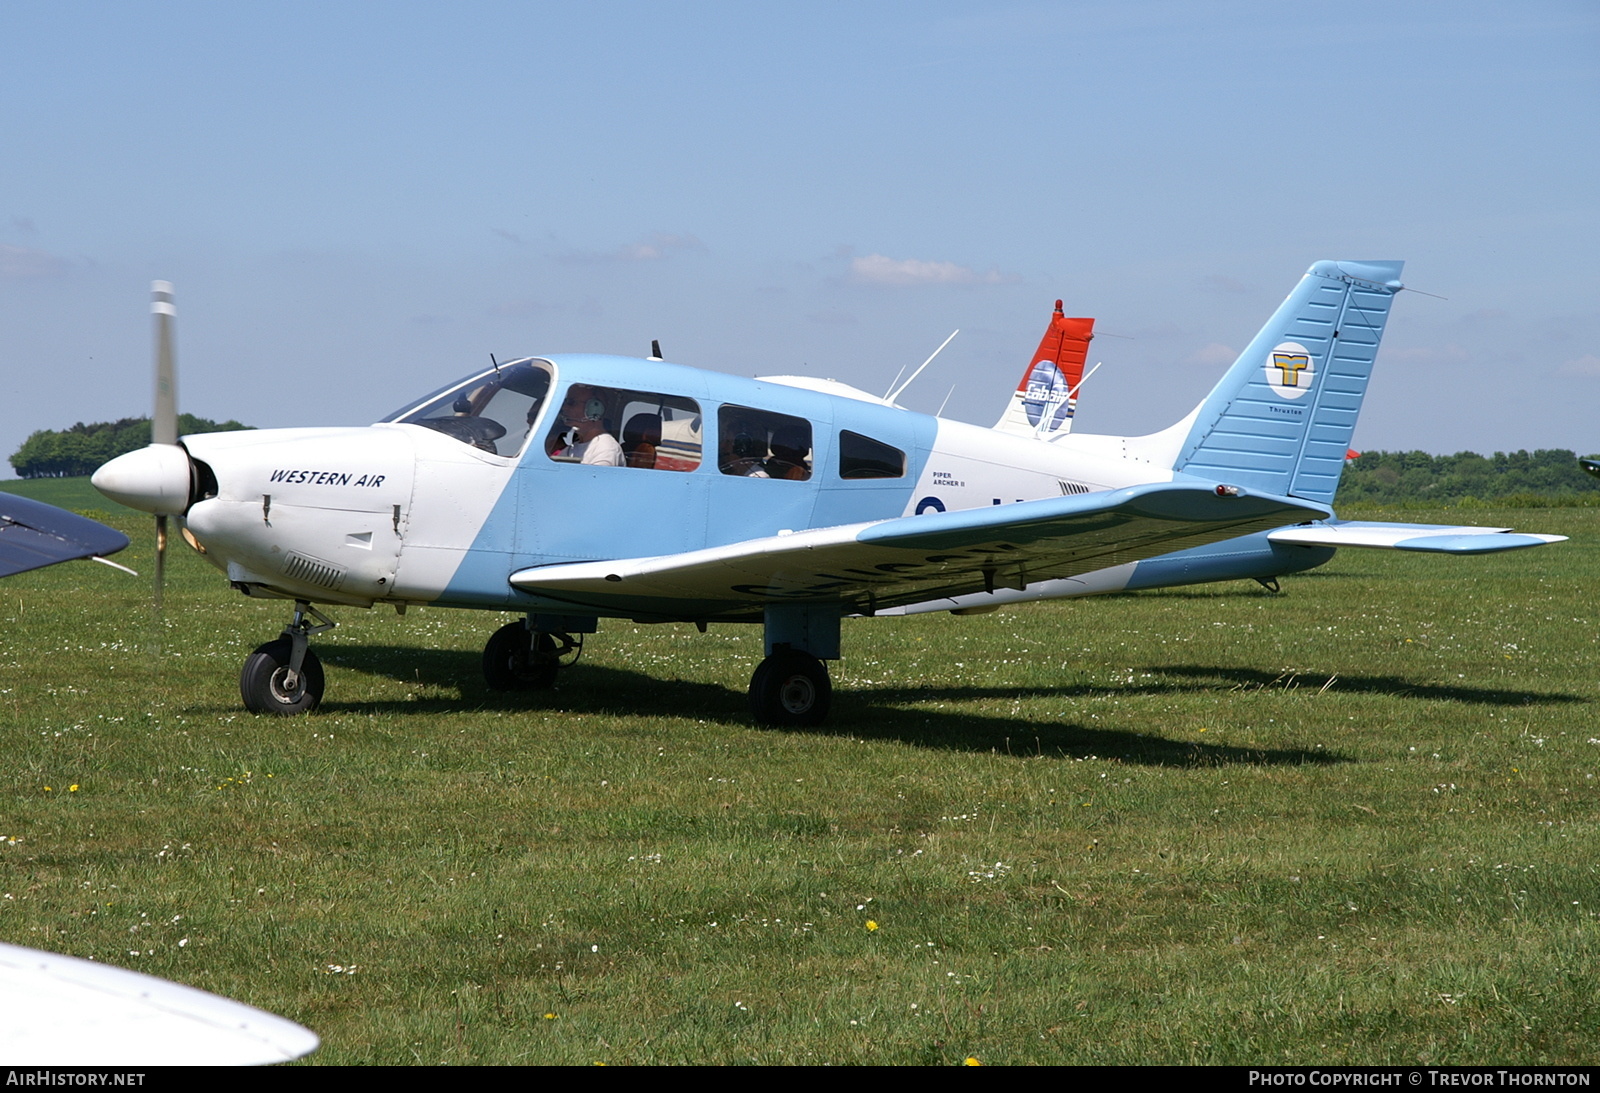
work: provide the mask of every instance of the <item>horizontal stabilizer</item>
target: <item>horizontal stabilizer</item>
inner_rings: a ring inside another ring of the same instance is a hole
[[[1059,579],[1330,514],[1321,506],[1241,490],[1234,494],[1190,483],[1158,483],[1111,491],[798,532],[675,555],[529,568],[510,575],[510,583],[519,590],[572,606],[642,618],[734,619],[758,616],[766,604],[836,604],[846,613],[863,613],[935,599]]]
[[[1340,547],[1359,547],[1457,554],[1484,554],[1544,545],[1565,540],[1566,536],[1522,533],[1505,528],[1370,522],[1332,522],[1284,528],[1269,533],[1268,539],[1275,543]]]
[[[0,578],[66,561],[113,554],[127,547],[130,540],[122,533],[97,522],[48,504],[13,494],[0,492]]]

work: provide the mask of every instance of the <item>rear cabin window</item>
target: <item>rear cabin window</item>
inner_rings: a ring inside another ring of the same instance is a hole
[[[887,444],[848,430],[842,430],[840,434],[840,477],[844,479],[867,479],[900,478],[905,475],[906,461],[904,452]]]
[[[702,461],[703,423],[698,403],[685,397],[575,383],[569,390],[545,443],[548,456],[559,462],[685,472],[696,470]]]
[[[812,473],[812,428],[809,421],[788,415],[732,405],[725,405],[718,410],[719,435],[718,465],[721,473],[732,476],[799,481],[808,481]]]

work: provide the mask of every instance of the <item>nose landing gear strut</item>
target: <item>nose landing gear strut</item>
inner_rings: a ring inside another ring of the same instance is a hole
[[[240,678],[241,697],[250,712],[286,716],[308,713],[318,707],[324,692],[324,674],[319,660],[308,646],[308,637],[333,629],[336,624],[306,601],[297,601],[293,618],[279,638],[258,647],[245,661]],[[314,626],[307,615],[318,621]]]

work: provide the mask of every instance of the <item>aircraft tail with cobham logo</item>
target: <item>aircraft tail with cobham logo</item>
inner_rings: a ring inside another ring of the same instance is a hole
[[[1172,469],[1180,473],[1275,494],[1332,504],[1393,299],[1401,287],[1402,261],[1323,261],[1315,263],[1200,406],[1167,434],[1182,437]]]
[[[1017,388],[994,429],[1002,432],[1048,440],[1070,432],[1094,325],[1094,318],[1069,318],[1064,315],[1062,300],[1057,300],[1051,321]]]

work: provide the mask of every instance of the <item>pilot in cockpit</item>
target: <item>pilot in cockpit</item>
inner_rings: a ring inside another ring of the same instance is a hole
[[[605,422],[606,405],[598,390],[590,385],[578,384],[569,389],[560,414],[561,429],[550,452],[553,458],[575,461],[590,466],[623,466],[625,461],[620,443],[608,430]]]

